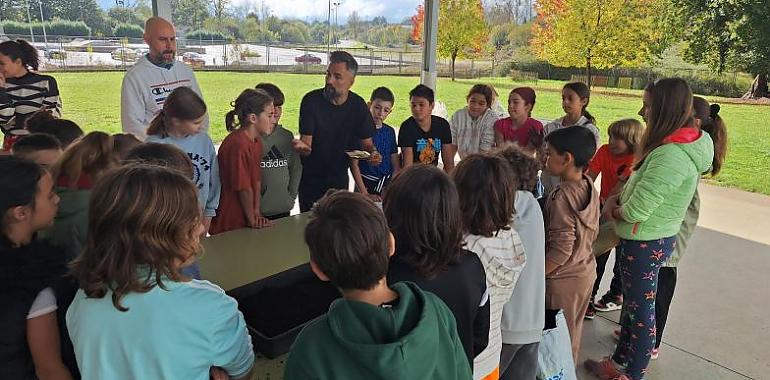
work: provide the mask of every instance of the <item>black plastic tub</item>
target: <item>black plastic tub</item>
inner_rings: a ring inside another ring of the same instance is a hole
[[[228,292],[239,302],[239,308],[243,314],[254,344],[255,350],[271,360],[290,351],[292,344],[303,327],[310,322],[326,313],[331,303],[341,296],[337,289],[330,284],[319,280],[311,271],[308,263]]]

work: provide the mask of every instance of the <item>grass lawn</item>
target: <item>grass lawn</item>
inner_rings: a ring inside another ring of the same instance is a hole
[[[721,114],[728,124],[730,145],[727,162],[715,183],[770,195],[770,106],[723,104]],[[324,77],[317,75],[262,73],[238,73],[198,72],[197,76],[210,109],[212,139],[219,142],[225,137],[224,115],[230,108],[229,103],[235,99],[241,90],[263,81],[269,81],[279,85],[286,95],[282,124],[296,133],[300,100],[306,92],[322,86]],[[64,117],[74,120],[86,131],[101,130],[113,133],[120,131],[120,89],[123,72],[105,72],[101,73],[55,73],[63,97]],[[598,126],[603,132],[613,120],[635,116],[641,104],[641,92],[632,90],[600,90],[592,97],[589,109],[598,120]],[[397,126],[409,116],[408,91],[420,81],[418,77],[374,76],[360,76],[352,89],[366,99],[374,88],[383,85],[388,86],[396,96],[395,108],[389,119],[389,124]],[[536,85],[528,84],[538,89],[538,97],[534,117],[549,119],[560,117],[562,113],[560,102],[560,82],[540,81]],[[465,105],[465,95],[474,81],[459,80],[454,82],[442,78],[438,85],[438,100],[445,102],[450,114]],[[483,82],[495,85],[505,102],[508,91],[518,85],[505,78],[484,78]]]

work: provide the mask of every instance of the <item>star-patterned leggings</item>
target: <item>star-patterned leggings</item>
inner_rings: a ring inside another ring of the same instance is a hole
[[[642,379],[646,373],[656,338],[655,301],[657,289],[657,280],[659,269],[672,253],[676,243],[676,237],[672,237],[651,241],[644,241],[620,240],[620,252],[617,256],[620,260],[620,267],[622,282],[623,304],[620,321],[621,327],[620,338],[612,358],[615,362],[625,366],[627,375],[634,380]]]

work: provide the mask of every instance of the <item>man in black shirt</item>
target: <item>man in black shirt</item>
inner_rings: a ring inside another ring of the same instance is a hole
[[[369,162],[377,166],[382,160],[373,143],[374,123],[364,99],[350,90],[354,82],[358,66],[356,61],[348,52],[336,51],[331,53],[326,75],[326,84],[324,88],[311,91],[303,97],[300,108],[299,125],[300,139],[294,141],[294,148],[302,155],[303,171],[299,189],[300,211],[310,211],[314,202],[321,198],[330,189],[348,189],[348,170],[350,158],[345,151],[361,149],[371,153]]]

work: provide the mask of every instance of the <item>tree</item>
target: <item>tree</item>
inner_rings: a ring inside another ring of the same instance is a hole
[[[735,28],[736,32],[740,39],[740,43],[738,46],[738,58],[741,63],[741,68],[752,73],[757,75],[759,81],[763,83],[764,94],[755,96],[768,96],[767,87],[767,77],[770,72],[770,21],[770,0],[747,0],[743,6],[742,17],[737,24]]]
[[[386,17],[382,16],[376,16],[378,17],[374,17],[371,21],[371,25],[374,26],[384,26],[388,25],[388,21],[387,21]]]
[[[178,28],[185,29],[196,29],[201,27],[204,21],[209,16],[207,0],[171,0],[173,22]]]
[[[537,56],[557,66],[568,67],[586,67],[587,85],[591,85],[592,68],[610,68],[622,65],[627,66],[634,66],[650,61],[653,54],[652,38],[655,0],[540,0],[537,4],[537,12],[538,16],[534,25],[532,47]]]
[[[357,12],[353,11],[348,17],[347,25],[350,33],[353,39],[358,39],[359,35],[363,32],[362,28],[363,24]]]
[[[127,24],[132,25],[143,26],[144,20],[140,18],[133,8],[123,7],[112,7],[108,12],[108,17],[113,20],[117,24]]]
[[[439,4],[440,8],[439,13],[438,42],[437,51],[440,56],[449,57],[451,61],[451,79],[455,80],[455,62],[458,57],[465,57],[480,52],[484,45],[488,40],[488,27],[485,20],[483,6],[480,0],[442,0]]]
[[[719,75],[728,69],[748,71],[756,76],[755,84],[747,95],[754,97],[763,96],[767,76],[770,72],[770,0],[672,0],[680,11],[679,16],[684,31],[683,39],[686,43],[684,57],[689,62],[706,64]]]
[[[211,0],[211,12],[217,20],[221,20],[228,14],[228,10],[231,0]]]
[[[416,9],[416,14],[411,17],[411,23],[412,27],[411,38],[412,43],[417,44],[422,44],[422,36],[424,24],[424,8],[422,4],[419,4]]]

